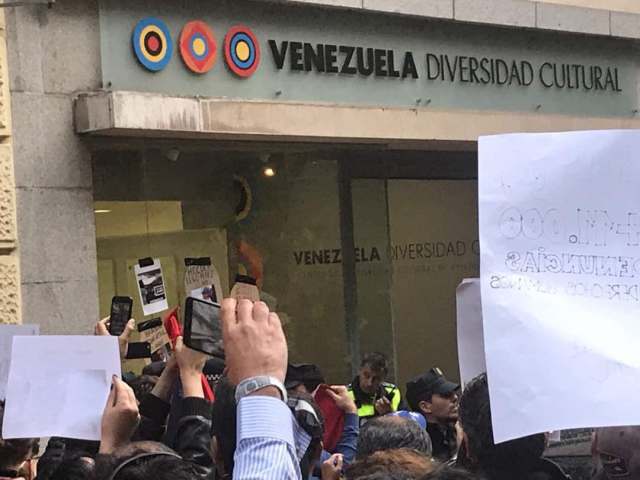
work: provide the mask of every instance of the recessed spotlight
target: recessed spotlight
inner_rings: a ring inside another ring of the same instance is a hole
[[[112,211],[113,210],[105,209],[97,209],[93,211],[95,212],[93,213],[98,214],[102,214],[111,213]]]
[[[270,167],[265,167],[263,170],[263,172],[264,176],[269,177],[274,177],[276,174],[276,172],[274,168]]]

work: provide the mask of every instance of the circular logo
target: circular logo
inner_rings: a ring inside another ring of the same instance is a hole
[[[224,48],[225,58],[227,65],[232,72],[241,77],[246,78],[252,75],[256,70],[260,61],[260,47],[255,35],[250,29],[242,25],[238,25],[231,28],[225,37]]]
[[[148,70],[156,72],[164,69],[170,60],[173,54],[173,43],[170,32],[166,24],[160,20],[152,17],[148,17],[139,21],[134,30],[132,39],[134,51],[139,62]]]
[[[192,72],[200,74],[206,73],[213,68],[217,57],[217,46],[213,32],[207,24],[201,21],[193,21],[186,24],[181,33],[179,44],[179,48],[181,56],[185,64]]]

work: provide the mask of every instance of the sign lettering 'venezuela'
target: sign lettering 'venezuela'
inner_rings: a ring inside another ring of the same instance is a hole
[[[536,65],[529,61],[521,59],[510,59],[427,53],[420,59],[421,68],[417,67],[413,52],[407,51],[400,54],[393,50],[355,46],[288,41],[278,41],[270,39],[268,43],[276,68],[281,71],[287,66],[291,71],[382,77],[404,79],[418,79],[423,75],[430,81],[452,82],[528,87],[536,83],[546,88],[552,88],[572,90],[622,92],[617,67],[610,66],[547,62]]]

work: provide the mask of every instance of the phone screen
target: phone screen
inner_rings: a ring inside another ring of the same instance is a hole
[[[112,299],[109,328],[109,333],[112,335],[117,336],[121,335],[125,328],[127,323],[131,317],[132,303],[132,299],[128,297],[115,297]]]
[[[224,352],[222,336],[222,331],[220,319],[220,306],[216,304],[188,297],[187,301],[185,323],[185,342],[187,346],[195,350],[201,351],[210,355],[220,357],[224,357]]]

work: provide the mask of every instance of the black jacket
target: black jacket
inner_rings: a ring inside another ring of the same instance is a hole
[[[510,471],[482,471],[483,476],[488,480],[567,480],[571,480],[571,477],[564,473],[560,467],[548,459],[542,458],[537,461],[537,463],[529,471],[523,474],[519,473],[514,475],[514,473]]]
[[[192,463],[198,471],[198,478],[203,480],[213,478],[214,464],[210,451],[212,406],[206,399],[192,397],[178,399],[178,415],[176,436],[172,447],[185,460]],[[139,408],[141,417],[141,421],[137,431],[134,436],[133,441],[149,440],[161,441],[165,432],[167,417],[171,408],[170,404],[149,393],[143,399]]]

